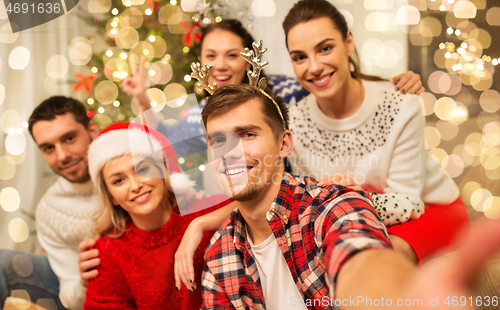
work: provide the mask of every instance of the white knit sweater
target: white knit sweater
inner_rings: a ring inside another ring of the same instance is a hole
[[[61,283],[59,295],[62,305],[69,309],[81,309],[85,298],[85,289],[80,283],[80,279],[78,263],[79,251],[79,242],[94,237],[92,216],[102,205],[91,181],[81,184],[72,183],[63,178],[59,177],[55,184],[50,187],[41,200],[37,208],[36,214],[37,236],[42,247],[46,252],[51,267]]]
[[[325,115],[318,106],[312,94],[303,99],[295,106],[290,108],[290,128],[293,134],[294,146],[289,160],[294,174],[308,175],[318,180],[322,180],[337,175],[350,176],[372,195],[377,211],[386,225],[396,224],[420,217],[425,208],[424,204],[449,204],[458,198],[459,190],[455,183],[442,171],[436,159],[427,152],[424,142],[424,126],[423,107],[420,97],[413,95],[402,95],[394,90],[394,86],[388,82],[363,81],[365,97],[361,107],[354,115],[344,119],[332,119]]]

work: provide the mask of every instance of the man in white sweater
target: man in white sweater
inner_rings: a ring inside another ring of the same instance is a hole
[[[59,309],[81,309],[85,298],[85,288],[80,283],[78,262],[80,242],[93,237],[92,228],[92,215],[102,204],[96,194],[88,172],[87,153],[89,145],[99,132],[97,125],[87,116],[85,107],[77,100],[56,95],[44,101],[33,112],[29,120],[29,131],[51,169],[60,176],[54,185],[50,187],[39,203],[36,213],[37,236],[42,247],[46,253],[47,257],[4,250],[0,250],[0,310],[12,290],[22,289],[27,291],[32,301],[45,300],[41,303],[47,305],[47,299],[53,299]],[[27,276],[23,277],[16,266],[16,254],[29,257],[33,266],[33,272]]]

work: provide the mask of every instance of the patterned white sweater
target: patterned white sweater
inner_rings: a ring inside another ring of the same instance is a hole
[[[83,309],[82,305],[85,299],[85,289],[80,283],[78,262],[79,252],[79,242],[94,237],[92,216],[102,205],[101,201],[97,195],[91,181],[81,184],[72,183],[63,178],[59,177],[55,184],[50,187],[41,200],[37,208],[36,215],[37,236],[42,247],[46,252],[50,265],[60,282],[60,291],[59,295],[62,305],[69,309]]]
[[[322,180],[337,175],[348,176],[372,194],[377,212],[387,226],[418,218],[423,214],[426,204],[449,204],[458,198],[459,194],[458,188],[452,179],[446,175],[439,165],[438,161],[427,152],[424,142],[424,125],[423,106],[420,97],[413,95],[402,95],[394,90],[394,86],[388,82],[363,81],[365,97],[361,107],[354,115],[344,119],[332,119],[325,115],[318,106],[312,94],[303,99],[295,106],[290,108],[290,128],[293,134],[294,144],[293,152],[288,158],[294,174],[308,175],[318,180]]]

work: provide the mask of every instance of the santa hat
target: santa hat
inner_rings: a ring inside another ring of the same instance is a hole
[[[120,122],[108,126],[101,131],[97,137],[91,144],[88,152],[89,172],[94,184],[97,186],[98,179],[103,168],[111,159],[125,155],[130,155],[134,158],[138,156],[152,159],[159,163],[163,163],[163,154],[165,154],[171,184],[177,197],[186,193],[192,194],[193,188],[195,182],[189,179],[189,176],[181,172],[174,149],[166,137],[157,131],[138,123]]]

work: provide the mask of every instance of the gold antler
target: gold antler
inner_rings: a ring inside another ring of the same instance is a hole
[[[262,69],[268,65],[268,61],[264,62],[262,60],[263,55],[267,52],[267,48],[263,46],[262,40],[258,40],[252,44],[254,51],[251,51],[247,48],[244,49],[244,52],[241,52],[241,56],[249,63],[253,66],[253,70],[248,70],[247,75],[249,79],[249,84],[260,88],[265,91],[267,84],[266,79],[263,77],[260,81],[258,80]]]
[[[193,78],[197,79],[200,85],[200,87],[203,87],[211,96],[217,88],[218,87],[216,83],[213,83],[213,85],[210,85],[208,80],[212,69],[212,65],[205,64],[202,68],[199,62],[196,63],[192,62],[191,65],[192,73],[189,75]]]

